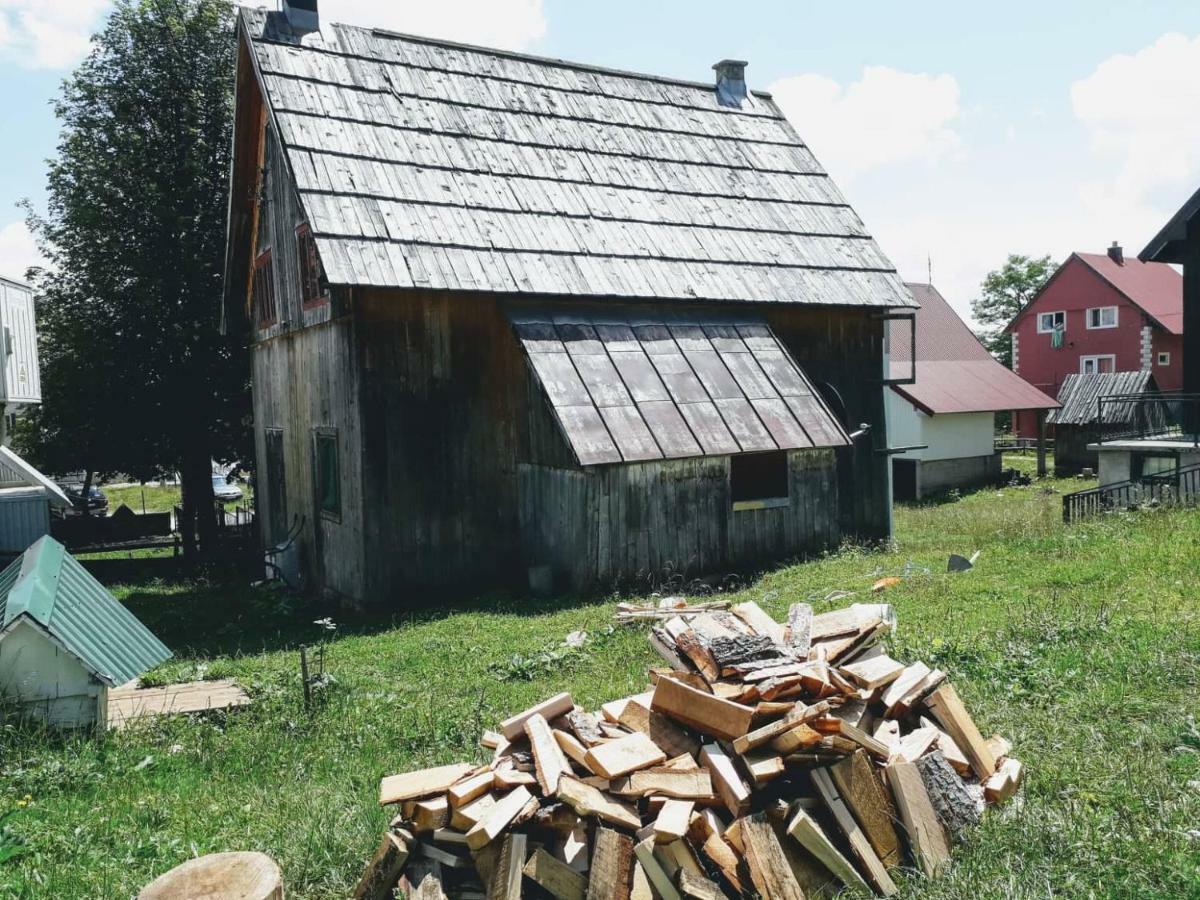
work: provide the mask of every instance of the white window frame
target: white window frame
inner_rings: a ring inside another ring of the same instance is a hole
[[[1170,365],[1171,356],[1170,352],[1159,352],[1157,355],[1157,365],[1161,367],[1166,367]]]
[[[1112,367],[1111,371],[1116,372],[1116,367],[1115,354],[1101,354],[1097,355],[1080,356],[1080,374],[1100,374],[1099,362],[1106,359],[1112,361]],[[1086,363],[1092,362],[1097,364],[1096,371],[1092,373],[1086,372]]]
[[[1043,318],[1047,316],[1062,316],[1061,330],[1065,332],[1066,328],[1066,315],[1065,311],[1059,310],[1060,311],[1042,312],[1038,313],[1037,318],[1037,332],[1040,334],[1048,334],[1058,330],[1058,326],[1053,325],[1048,328],[1043,327]]]
[[[1119,315],[1119,307],[1115,305],[1110,306],[1096,307],[1086,309],[1085,322],[1087,330],[1094,330],[1109,329],[1118,327]],[[1112,320],[1111,324],[1103,324],[1103,313],[1108,310],[1112,310]],[[1092,314],[1097,312],[1099,324],[1092,324]]]

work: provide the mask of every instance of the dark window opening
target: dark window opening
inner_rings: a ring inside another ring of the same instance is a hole
[[[341,510],[340,489],[340,476],[338,452],[337,432],[333,429],[322,429],[315,434],[315,447],[316,463],[315,467],[318,508],[323,515],[335,518],[340,517]]]
[[[267,249],[259,255],[255,263],[255,269],[253,289],[253,302],[259,329],[275,324],[277,318],[276,302],[274,288],[273,267],[271,251]]]
[[[785,451],[771,452],[731,456],[730,467],[731,498],[734,504],[749,504],[767,501],[781,501],[786,502],[789,496],[788,457]]]
[[[1173,455],[1161,455],[1134,453],[1131,460],[1131,479],[1136,480],[1158,475],[1168,475],[1174,473],[1177,468],[1177,458]]]
[[[266,498],[268,506],[269,536],[272,541],[281,541],[288,530],[286,493],[283,430],[276,428],[267,428],[265,432],[266,480]]]
[[[304,307],[308,308],[326,302],[329,296],[328,285],[319,256],[316,243],[308,223],[303,223],[296,228],[302,302]]]

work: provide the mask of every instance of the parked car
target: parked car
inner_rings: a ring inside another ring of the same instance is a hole
[[[62,488],[71,502],[73,511],[80,514],[86,510],[93,513],[102,513],[108,509],[108,500],[105,494],[97,487],[93,485],[89,489],[85,503],[83,485],[79,484],[72,485],[63,485]]]
[[[225,475],[213,474],[212,479],[214,498],[220,503],[235,502],[242,499],[243,493],[239,487],[228,482]]]

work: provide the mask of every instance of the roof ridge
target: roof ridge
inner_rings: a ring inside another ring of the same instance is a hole
[[[24,613],[46,628],[49,629],[57,594],[57,584],[60,576],[66,549],[47,535],[42,537],[28,549],[21,560],[19,575],[7,598],[7,619],[9,623]]]
[[[546,66],[656,82],[705,91],[716,91],[714,83],[634,71],[511,50],[380,28],[341,23],[329,23],[335,31],[339,29],[362,31],[380,37],[474,52]],[[774,100],[771,92],[751,89],[750,94],[768,100]]]

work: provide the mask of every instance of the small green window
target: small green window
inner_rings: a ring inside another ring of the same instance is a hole
[[[320,512],[335,517],[340,516],[341,510],[340,485],[340,474],[338,453],[337,432],[332,429],[324,429],[317,432],[315,437],[316,465],[316,480],[317,496]]]

